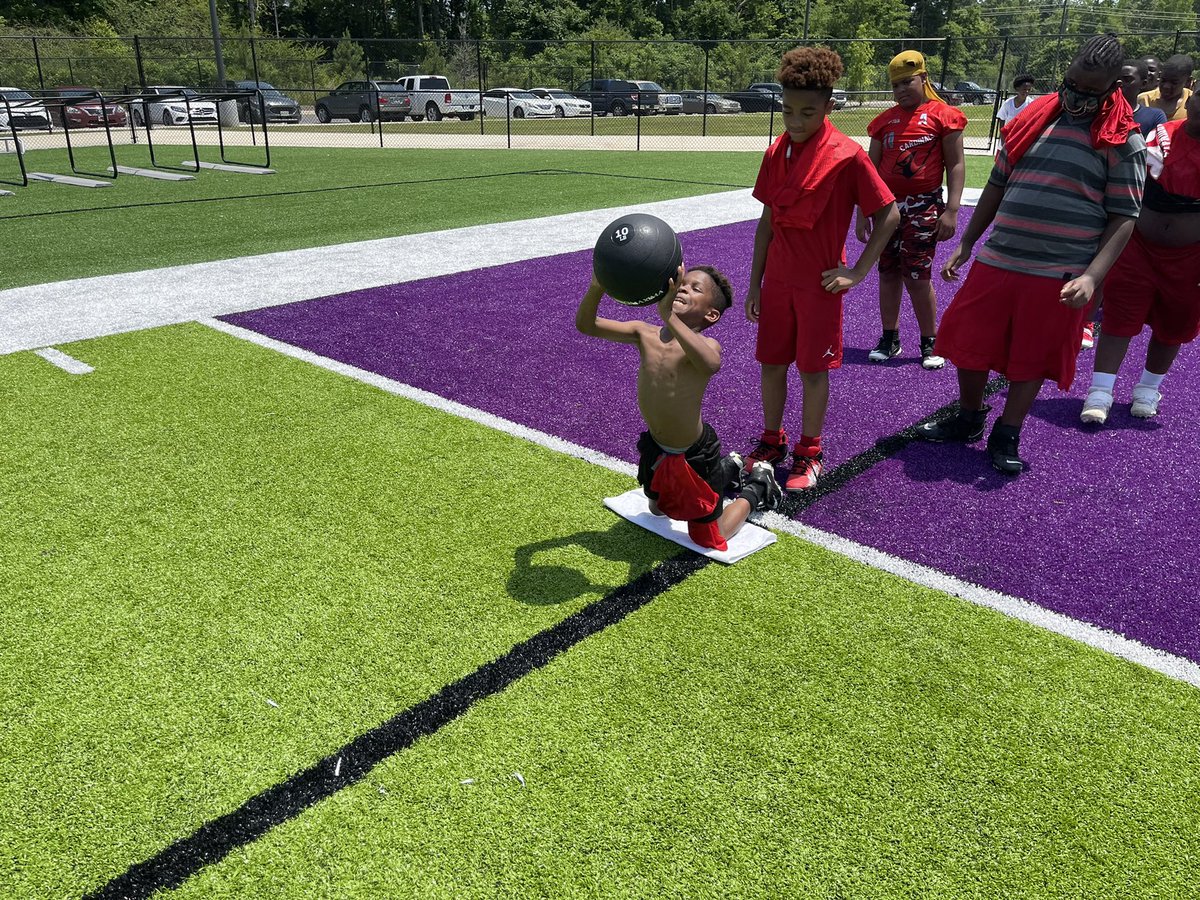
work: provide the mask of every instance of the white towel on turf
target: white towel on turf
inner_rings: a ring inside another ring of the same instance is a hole
[[[727,541],[728,549],[724,551],[700,547],[688,535],[686,523],[663,516],[655,516],[649,511],[648,500],[642,488],[635,488],[621,495],[604,499],[605,506],[632,523],[705,556],[726,564],[736,563],[747,556],[774,543],[778,539],[774,533],[751,523],[747,522],[732,539]]]

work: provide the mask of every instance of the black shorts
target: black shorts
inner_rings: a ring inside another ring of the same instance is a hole
[[[730,483],[720,463],[723,457],[720,441],[714,429],[709,424],[704,423],[701,436],[685,452],[685,459],[695,472],[711,487],[718,497],[718,504],[712,515],[700,521],[714,520],[720,515]],[[649,487],[653,479],[655,466],[665,452],[647,430],[640,434],[637,446],[639,457],[637,480],[650,500],[658,500],[658,494]]]

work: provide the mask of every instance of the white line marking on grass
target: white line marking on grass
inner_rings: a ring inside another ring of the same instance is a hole
[[[808,526],[772,512],[753,517],[762,526],[785,532],[867,566],[893,574],[913,583],[946,593],[1151,669],[1171,678],[1200,688],[1200,666],[1188,659],[1146,645],[1094,625],[1052,611],[1025,600],[975,585],[932,568],[899,558],[835,534]],[[458,417],[464,418],[545,447],[592,463],[621,474],[636,477],[635,465],[551,435],[382,376],[217,320],[207,320],[201,323],[230,335],[332,371]]]
[[[207,319],[200,323],[222,332],[373,386],[391,394],[403,397],[461,418],[467,419],[567,455],[576,457],[622,474],[636,476],[636,467],[621,460],[472,407],[449,400],[440,396],[369,371],[316,354],[312,352],[215,319]]]
[[[635,211],[653,213],[683,232],[756,219],[763,208],[745,189],[650,203],[276,253],[144,271],[50,283],[0,291],[0,354],[223,315],[592,248],[601,229],[619,215]]]
[[[78,375],[90,374],[94,371],[93,367],[62,352],[51,346],[34,351],[36,355],[44,359],[59,368],[71,374]]]

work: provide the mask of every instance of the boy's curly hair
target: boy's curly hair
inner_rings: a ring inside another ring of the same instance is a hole
[[[729,280],[720,270],[708,265],[695,265],[689,267],[687,271],[700,271],[706,273],[713,280],[718,292],[716,307],[722,313],[731,307],[734,298],[733,289]]]
[[[835,83],[842,76],[844,68],[840,56],[830,49],[821,47],[796,47],[783,55],[777,77],[783,88],[792,89],[818,91],[830,96]]]

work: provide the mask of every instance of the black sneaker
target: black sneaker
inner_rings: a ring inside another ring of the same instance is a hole
[[[1023,472],[1024,464],[1018,454],[1020,429],[1015,427],[1003,424],[997,420],[988,438],[987,447],[993,468],[1006,475],[1015,476]]]
[[[935,443],[954,442],[971,443],[979,440],[983,435],[987,412],[990,411],[990,406],[984,406],[982,410],[972,411],[959,410],[955,415],[942,420],[923,424],[917,427],[916,432],[919,439]]]
[[[898,332],[885,332],[875,348],[868,355],[868,359],[873,362],[884,362],[898,356],[902,350],[899,338]]]
[[[720,493],[733,494],[739,494],[744,486],[744,461],[741,455],[736,452],[732,452],[719,461],[719,478],[718,483],[725,485]]]
[[[925,337],[923,336],[920,343],[921,363],[922,368],[926,370],[937,370],[943,368],[945,364],[945,359],[934,352],[936,338],[932,336]]]
[[[775,478],[773,465],[761,461],[753,464],[751,471],[747,477],[740,496],[748,501],[754,511],[766,511],[773,510],[779,506],[782,496],[782,492]]]

